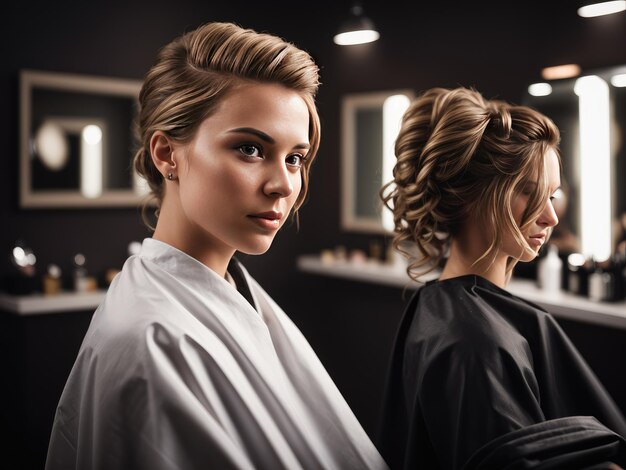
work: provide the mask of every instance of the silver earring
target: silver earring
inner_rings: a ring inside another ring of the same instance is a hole
[[[174,179],[174,176],[172,172],[169,172],[167,175],[167,179],[171,181]]]

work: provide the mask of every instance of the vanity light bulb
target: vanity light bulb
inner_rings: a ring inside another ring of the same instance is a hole
[[[584,265],[586,260],[585,259],[584,255],[580,253],[573,253],[569,255],[567,259],[568,263],[572,266],[577,266],[579,267]]]
[[[611,84],[615,87],[626,87],[626,73],[622,74],[618,74],[611,77]]]
[[[610,117],[609,86],[600,76],[590,75],[576,80],[574,91],[579,98],[580,156],[580,218],[582,254],[599,260],[608,258],[611,253],[612,188],[610,183],[611,179]]]
[[[102,131],[100,127],[96,125],[88,125],[84,127],[82,132],[84,141],[90,145],[95,145],[101,142],[102,138]]]
[[[335,44],[344,46],[347,45],[352,45],[363,44],[373,42],[379,39],[380,35],[377,31],[373,30],[361,30],[359,31],[353,31],[341,33],[334,36],[334,40]]]
[[[402,117],[409,106],[411,101],[408,96],[401,94],[397,94],[388,97],[383,104],[383,163],[382,167],[383,179],[383,183],[393,180],[393,171],[396,161],[394,150],[395,146],[395,142],[401,127]],[[382,214],[382,219],[383,227],[389,232],[393,232],[395,225],[392,212],[385,209]]]
[[[528,88],[528,93],[533,96],[549,96],[552,92],[552,88],[550,84],[546,83],[533,83]]]
[[[92,198],[98,197],[102,194],[103,188],[103,133],[101,128],[94,124],[89,124],[84,127],[81,134],[80,158],[81,162],[81,192],[85,197]]]
[[[626,10],[626,0],[617,0],[615,1],[609,1],[596,3],[585,6],[578,9],[578,15],[585,18],[595,17],[617,13]]]

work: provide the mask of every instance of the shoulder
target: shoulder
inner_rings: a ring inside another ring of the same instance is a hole
[[[114,280],[107,291],[104,299],[95,312],[83,343],[83,348],[89,347],[102,359],[106,357],[112,360],[122,359],[128,363],[140,361],[145,356],[150,339],[155,337],[155,331],[165,330],[177,335],[182,335],[181,323],[175,319],[181,318],[182,307],[175,297],[166,294],[159,284],[151,282],[152,271],[159,268],[138,257],[131,257],[125,264],[123,269]]]
[[[515,306],[510,304],[511,300],[503,293],[483,289],[481,285],[464,280],[434,283],[425,286],[417,292],[411,303],[413,316],[408,327],[406,346],[406,353],[418,356],[424,360],[448,357],[458,358],[463,363],[470,361],[493,361],[504,355],[527,364],[531,362],[529,349],[524,330],[508,318]],[[502,296],[496,300],[489,297],[494,293]]]

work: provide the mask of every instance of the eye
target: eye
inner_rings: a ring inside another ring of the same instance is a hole
[[[558,200],[563,198],[564,196],[564,194],[561,188],[558,188],[550,197],[551,200]]]
[[[529,197],[532,195],[532,191],[530,188],[526,187],[522,187],[519,191],[519,193],[520,195],[528,198]]]
[[[262,149],[258,146],[254,144],[250,144],[246,143],[238,146],[237,149],[240,153],[247,157],[255,157],[262,158]]]
[[[531,196],[536,189],[537,184],[534,182],[525,182],[520,186],[519,193],[523,195],[524,196]]]
[[[301,168],[303,164],[306,159],[303,155],[299,154],[291,154],[286,157],[285,161],[286,161],[287,165],[297,168]]]

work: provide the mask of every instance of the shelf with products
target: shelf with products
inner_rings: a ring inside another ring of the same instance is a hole
[[[506,289],[511,293],[541,306],[551,313],[556,316],[578,321],[588,322],[626,330],[626,301],[612,302],[599,302],[564,291],[554,292],[547,292],[539,288],[532,279],[513,278]],[[348,261],[324,261],[319,255],[303,255],[297,258],[297,268],[304,272],[362,282],[368,282],[402,288],[414,289],[422,285],[411,280],[402,265],[391,265],[369,261],[356,263]],[[424,282],[438,278],[438,272],[432,272],[420,280]]]

